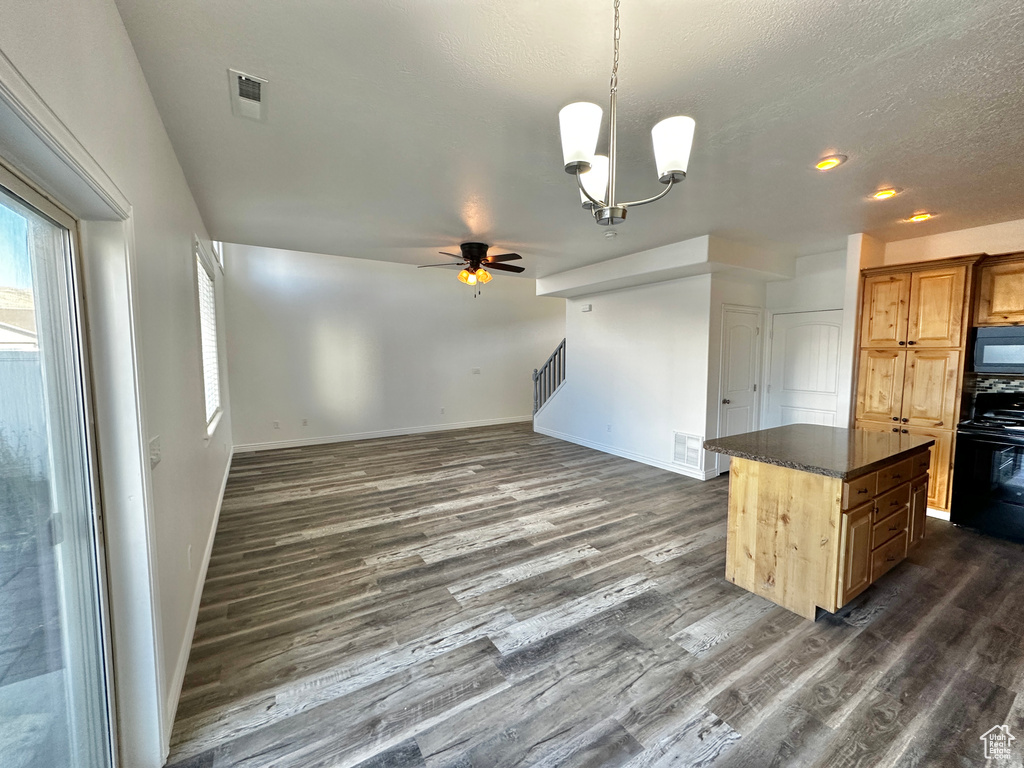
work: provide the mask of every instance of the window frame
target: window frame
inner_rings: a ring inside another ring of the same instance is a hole
[[[193,258],[195,273],[194,284],[195,288],[197,328],[201,382],[201,389],[205,427],[204,443],[208,444],[219,424],[223,413],[223,393],[221,383],[221,360],[217,314],[216,285],[216,263],[197,235],[193,236]],[[199,270],[203,270],[210,283],[212,297],[211,301],[213,314],[213,346],[216,363],[216,377],[217,391],[216,404],[212,414],[208,414],[207,409],[208,404],[207,389],[208,384],[207,363],[203,340],[203,301]]]

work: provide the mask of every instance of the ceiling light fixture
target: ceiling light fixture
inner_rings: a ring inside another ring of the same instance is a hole
[[[875,192],[872,196],[873,199],[878,200],[885,200],[894,197],[902,192],[902,190],[897,188],[883,188]]]
[[[600,106],[586,102],[578,102],[567,105],[558,113],[565,171],[576,177],[584,207],[592,211],[596,222],[601,225],[615,225],[625,220],[629,208],[653,202],[665,196],[675,184],[685,179],[695,128],[695,120],[685,116],[670,117],[656,124],[651,132],[659,181],[667,187],[654,197],[632,202],[617,202],[616,197],[617,114],[616,106],[618,81],[620,26],[619,0],[614,0],[613,64],[610,85],[609,132],[609,153],[607,158],[595,154],[603,113]]]
[[[935,214],[928,212],[923,211],[914,214],[905,220],[906,222],[917,223],[926,221],[934,217]]]
[[[826,171],[831,170],[846,162],[848,158],[844,155],[838,154],[833,154],[822,158],[815,164],[815,168],[820,171]]]

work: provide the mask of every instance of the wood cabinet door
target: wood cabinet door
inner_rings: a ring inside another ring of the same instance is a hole
[[[963,343],[967,267],[962,265],[947,268],[916,271],[912,273],[911,278],[907,343],[908,347],[958,347]]]
[[[959,368],[961,353],[957,350],[914,350],[906,353],[906,359],[902,402],[901,423],[914,427],[952,429],[956,422],[956,410],[959,398]]]
[[[979,296],[975,324],[980,325],[1013,325],[1024,324],[1024,260],[1016,260],[1011,262],[991,263],[982,266],[979,289]]]
[[[928,488],[928,482],[927,477],[916,478],[911,488],[910,521],[909,531],[910,535],[909,543],[911,546],[922,540],[925,535]]]
[[[952,457],[953,453],[954,433],[949,430],[914,428],[906,430],[909,434],[933,438],[936,442],[931,448],[931,461],[929,473],[927,506],[939,510],[947,511],[949,490],[951,486]]]
[[[840,569],[841,580],[839,585],[838,600],[839,607],[845,604],[871,584],[871,544],[873,505],[869,503],[849,512],[842,513],[841,548],[842,563]]]
[[[864,281],[860,344],[862,348],[897,348],[905,345],[907,336],[908,307],[910,298],[911,278],[910,273],[901,273],[868,277]]]
[[[859,370],[856,409],[856,419],[879,422],[898,423],[901,415],[904,386],[904,373],[907,353],[900,350],[876,349],[865,349],[861,351]]]

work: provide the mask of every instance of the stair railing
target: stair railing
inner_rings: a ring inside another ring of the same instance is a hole
[[[534,392],[533,415],[537,413],[563,382],[565,378],[565,342],[564,338],[540,369],[535,369],[533,373]]]

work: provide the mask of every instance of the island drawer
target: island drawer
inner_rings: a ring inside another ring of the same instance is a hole
[[[871,573],[872,581],[876,580],[906,557],[908,536],[905,531],[872,552],[872,569]]]
[[[913,466],[912,475],[916,477],[917,476],[929,472],[931,461],[930,449],[927,449],[910,458]]]
[[[877,494],[876,487],[877,478],[876,473],[870,473],[844,483],[842,494],[842,508],[848,510],[872,499]]]
[[[872,550],[876,549],[901,533],[908,531],[909,513],[909,506],[904,506],[901,510],[879,522],[875,523],[872,530]]]
[[[877,493],[880,494],[894,487],[911,479],[913,470],[913,463],[912,459],[907,459],[894,465],[878,470],[877,475]]]
[[[905,483],[894,489],[881,495],[876,500],[875,504],[874,521],[877,522],[886,518],[898,511],[901,507],[909,506],[910,501],[911,487],[909,483]]]

